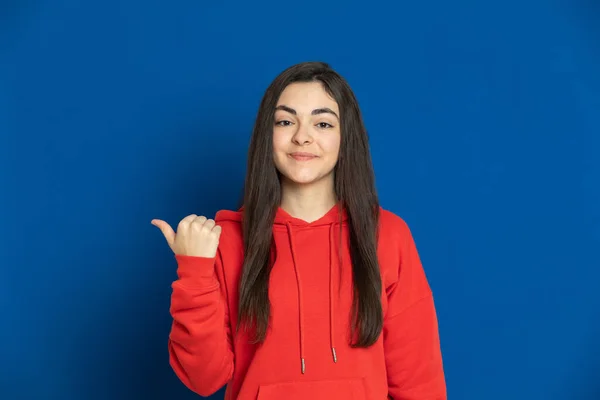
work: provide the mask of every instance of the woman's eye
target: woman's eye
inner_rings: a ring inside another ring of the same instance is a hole
[[[319,128],[327,129],[328,128],[332,128],[333,126],[331,124],[324,122],[322,122],[317,124]]]
[[[281,126],[287,126],[291,125],[291,122],[286,120],[284,120],[276,122],[276,125]]]

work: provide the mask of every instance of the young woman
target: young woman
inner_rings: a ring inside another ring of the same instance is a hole
[[[282,72],[267,89],[259,109],[250,143],[243,206],[239,211],[218,211],[214,220],[192,214],[180,221],[176,232],[163,220],[152,221],[162,232],[176,257],[178,278],[172,285],[171,313],[174,320],[169,338],[170,365],[184,384],[194,392],[207,397],[227,384],[225,399],[246,400],[347,399],[446,400],[446,388],[433,297],[410,232],[404,220],[379,206],[366,132],[355,96],[345,80],[325,63],[301,63]]]

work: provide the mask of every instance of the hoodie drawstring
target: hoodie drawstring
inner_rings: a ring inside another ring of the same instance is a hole
[[[293,239],[292,238],[292,228],[290,223],[286,223],[290,245],[291,254],[295,272],[297,286],[298,296],[299,318],[299,327],[300,347],[301,369],[302,374],[306,373],[305,372],[304,344],[304,325],[302,308],[303,302],[302,291],[299,272],[297,264],[296,256]]]
[[[300,352],[301,370],[302,374],[305,374],[306,366],[304,348],[304,326],[303,303],[302,288],[294,244],[293,237],[292,226],[289,222],[286,223],[292,258],[296,279],[298,295],[299,323]],[[330,277],[329,288],[329,314],[330,336],[330,345],[334,363],[337,363],[337,355],[335,347],[334,330],[334,296],[333,292],[334,282],[333,272],[334,256],[334,230],[335,222],[330,227],[330,261],[329,266],[330,270],[329,279]]]
[[[334,252],[334,228],[335,224],[331,224],[330,229],[330,283],[329,287],[330,325],[330,344],[334,363],[337,363],[337,356],[335,347],[334,330],[334,302],[333,285],[334,279],[333,274]]]

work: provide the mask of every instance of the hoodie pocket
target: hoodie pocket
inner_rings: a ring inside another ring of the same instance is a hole
[[[362,379],[343,379],[341,380],[309,381],[307,382],[290,382],[264,385],[260,385],[257,400],[332,400],[336,399],[353,400],[367,400],[364,384]]]

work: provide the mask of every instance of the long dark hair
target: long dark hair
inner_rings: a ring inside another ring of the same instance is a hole
[[[265,340],[270,314],[270,304],[268,294],[269,277],[272,266],[270,257],[273,238],[272,227],[281,199],[280,178],[273,159],[273,133],[275,108],[282,91],[293,82],[319,82],[338,104],[340,111],[341,142],[338,161],[334,169],[335,191],[340,206],[347,211],[349,223],[349,243],[353,274],[352,347],[367,347],[376,342],[382,331],[383,319],[381,300],[382,285],[377,255],[377,231],[379,215],[379,205],[366,131],[355,95],[345,80],[326,63],[318,62],[306,62],[290,67],[277,76],[267,89],[259,107],[249,147],[243,202],[243,231],[245,256],[240,284],[239,313],[238,325],[253,331],[255,343]]]

